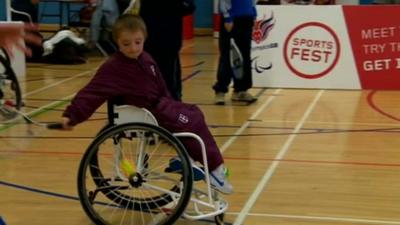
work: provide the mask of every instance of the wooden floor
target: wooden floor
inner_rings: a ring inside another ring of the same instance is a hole
[[[400,91],[356,91],[253,88],[250,92],[260,97],[258,102],[252,105],[234,104],[228,101],[226,106],[213,105],[214,94],[211,87],[215,79],[217,63],[217,41],[209,37],[198,37],[184,43],[182,54],[184,101],[197,104],[201,107],[231,171],[230,179],[235,189],[235,193],[225,197],[230,205],[226,217],[226,224],[265,225],[339,225],[400,224]],[[22,121],[13,125],[0,125],[0,215],[7,225],[87,225],[92,224],[83,211],[77,198],[76,182],[77,168],[82,155],[89,143],[105,122],[106,110],[102,106],[89,121],[80,125],[73,132],[52,131],[33,125],[29,126]],[[44,122],[59,120],[63,110],[71,98],[91,77],[103,58],[91,58],[87,64],[72,66],[28,64],[28,74],[22,82],[24,89],[25,112],[37,121]],[[182,219],[178,224],[210,224],[214,221],[199,221],[192,223]]]

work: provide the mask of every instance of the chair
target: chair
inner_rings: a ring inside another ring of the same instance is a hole
[[[206,159],[205,145],[198,135],[186,132],[176,133],[171,133],[158,125],[156,118],[146,109],[125,105],[117,105],[108,103],[108,110],[109,120],[107,126],[97,136],[89,146],[80,163],[78,178],[78,190],[81,203],[86,213],[95,224],[103,225],[118,224],[149,224],[153,225],[166,224],[172,224],[181,217],[191,220],[203,219],[209,217],[214,217],[217,224],[224,224],[223,217],[228,205],[210,186],[209,173],[206,160],[204,164],[205,182],[194,182],[192,166],[194,162],[189,157],[185,148],[178,138],[195,138],[202,147],[203,158]],[[178,166],[171,164],[172,160],[176,162],[180,162]]]

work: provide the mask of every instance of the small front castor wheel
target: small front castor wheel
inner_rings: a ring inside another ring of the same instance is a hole
[[[226,224],[224,222],[224,213],[222,213],[220,214],[216,216],[215,215],[215,219],[216,225],[222,225]]]

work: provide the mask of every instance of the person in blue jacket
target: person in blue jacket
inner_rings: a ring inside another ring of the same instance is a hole
[[[252,34],[252,30],[257,13],[255,7],[257,0],[220,0],[219,5],[221,20],[221,24],[219,36],[219,53],[220,51],[219,63],[217,73],[217,80],[213,87],[216,95],[215,98],[215,104],[220,105],[225,105],[225,95],[228,91],[228,87],[233,79],[233,87],[234,91],[231,98],[232,101],[237,101],[249,103],[255,102],[257,98],[251,95],[247,90],[252,87],[252,74],[250,53],[251,49]],[[234,78],[229,59],[230,49],[230,39],[233,38],[241,53],[243,58],[243,75],[241,79]]]

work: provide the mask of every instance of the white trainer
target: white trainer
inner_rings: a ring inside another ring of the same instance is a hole
[[[218,91],[215,95],[215,104],[218,105],[225,105],[225,93],[219,92]]]
[[[257,99],[257,98],[246,91],[243,91],[239,92],[233,92],[232,95],[231,100],[234,101],[238,101],[243,102],[252,103],[258,100]]]
[[[228,181],[226,178],[225,173],[226,170],[223,164],[222,164],[210,173],[210,182],[212,187],[216,190],[224,194],[232,194],[233,192],[233,187]]]

